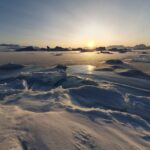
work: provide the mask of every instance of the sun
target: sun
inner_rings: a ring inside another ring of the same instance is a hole
[[[93,49],[95,47],[95,43],[93,41],[89,41],[88,44],[88,48]]]

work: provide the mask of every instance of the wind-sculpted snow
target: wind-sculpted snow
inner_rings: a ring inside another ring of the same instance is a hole
[[[85,85],[93,85],[98,86],[98,83],[94,81],[87,79],[85,80],[81,78],[74,76],[68,76],[65,82],[62,83],[62,87],[64,88],[68,88],[79,87]]]
[[[128,95],[125,97],[122,95],[117,91],[113,89],[107,89],[91,86],[85,86],[78,88],[70,89],[70,94],[72,97],[73,101],[77,102],[79,105],[90,108],[94,107],[95,108],[101,108],[114,110],[123,112],[127,112],[129,113],[138,115],[143,118],[150,121],[150,97],[144,97],[140,96]]]
[[[20,93],[21,100],[24,98],[29,99],[24,95],[32,95],[35,93],[41,93],[41,101],[47,94],[45,94],[46,90],[50,95],[47,101],[51,101],[51,99],[55,99],[54,101],[60,97],[65,93],[70,98],[70,102],[75,105],[79,104],[81,107],[85,107],[92,108],[92,107],[110,109],[120,111],[125,111],[136,114],[149,119],[149,105],[150,107],[149,98],[150,94],[147,86],[143,80],[139,80],[139,84],[144,84],[145,88],[144,95],[142,95],[144,89],[137,86],[136,80],[131,82],[130,83],[130,79],[127,79],[126,84],[122,83],[122,82],[119,76],[114,76],[111,78],[106,74],[97,74],[97,72],[91,74],[86,74],[84,79],[84,74],[81,75],[77,69],[77,73],[73,72],[73,75],[70,68],[71,72],[66,72],[67,67],[59,65],[59,66],[48,68],[43,68],[39,67],[33,69],[29,66],[16,73],[16,77],[13,73],[11,79],[11,75],[7,78],[0,80],[0,88],[1,92],[0,97],[5,103],[5,97],[9,102],[9,98],[13,97],[13,99],[18,98]],[[61,86],[62,95],[60,91],[56,92]],[[102,83],[101,81],[107,81]],[[138,93],[142,93],[140,96]],[[105,78],[102,77],[105,75]],[[115,63],[119,61],[117,60]],[[53,90],[56,89],[56,91]]]
[[[133,77],[146,79],[150,79],[150,76],[146,74],[141,71],[134,69],[130,69],[126,70],[121,70],[117,72],[119,74],[125,76]]]
[[[143,96],[141,91],[141,96],[137,93],[140,93],[140,89],[133,88],[134,83],[130,83],[130,80],[128,80],[129,87],[124,87],[127,85],[122,84],[119,77],[112,77],[117,80],[119,85],[113,84],[110,79],[110,87],[108,86],[109,78],[102,84],[101,80],[105,81],[100,74],[98,80],[90,74],[89,78],[80,77],[79,70],[78,70],[76,76],[75,73],[67,73],[66,70],[67,67],[58,65],[60,66],[48,68],[40,68],[33,71],[31,68],[22,70],[16,77],[11,77],[1,80],[0,88],[1,92],[0,96],[3,102],[3,103],[10,104],[20,105],[22,108],[27,109],[33,111],[49,111],[53,107],[51,103],[52,102],[58,105],[58,100],[64,97],[70,101],[73,105],[77,105],[81,107],[94,108],[100,108],[126,112],[138,115],[145,119],[150,120],[149,116],[150,112],[149,91],[145,92]],[[41,92],[40,96],[30,97],[35,93],[39,93]],[[48,97],[46,101],[41,103],[38,99],[43,102],[44,97]],[[56,91],[62,87],[57,93]],[[114,62],[118,63],[118,60]],[[43,93],[47,91],[47,94]],[[69,96],[66,98],[65,96]]]
[[[108,109],[123,110],[125,109],[125,104],[123,96],[117,91],[116,91],[112,89],[106,89],[93,86],[83,86],[83,87],[72,89],[70,89],[70,94],[76,102],[77,102],[83,106],[88,107],[93,107],[97,108],[102,107],[103,109],[103,107]]]
[[[127,110],[129,113],[133,113],[138,115],[150,121],[150,97],[137,96],[133,95],[128,95],[127,106],[128,104],[127,109]]]
[[[10,149],[11,147],[15,147],[15,149],[46,149],[94,149],[98,150],[102,148],[108,150],[112,147],[115,149],[129,149],[134,150],[141,149],[148,150],[150,145],[149,143],[150,131],[150,84],[148,78],[144,78],[140,79],[133,73],[131,77],[122,74],[117,70],[129,67],[125,63],[118,61],[110,61],[112,70],[105,70],[96,69],[92,66],[68,66],[60,65],[52,67],[24,66],[23,68],[11,70],[1,70],[0,85],[0,117],[1,121],[0,132],[1,136],[0,140],[0,147],[3,149]],[[1,140],[1,138],[5,139],[9,138],[9,141]],[[60,144],[56,145],[56,140]],[[65,146],[62,148],[62,142]],[[7,145],[4,148],[3,145]]]
[[[125,63],[120,60],[112,59],[113,60],[108,60],[104,63],[110,66],[102,68],[96,68],[95,71],[102,71],[115,72],[115,73],[120,75],[123,76],[136,78],[140,78],[150,80],[150,75],[147,74],[143,72],[142,71],[132,67],[129,65]]]
[[[22,80],[26,80],[27,84],[29,89],[36,90],[49,90],[60,85],[64,80],[65,82],[66,77],[66,73],[64,72],[59,72],[56,71],[52,72],[41,72],[27,73],[27,74],[25,73],[18,77]]]

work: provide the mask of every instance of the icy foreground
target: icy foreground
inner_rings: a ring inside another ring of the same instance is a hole
[[[61,65],[54,67],[46,67],[24,66],[8,64],[0,67],[1,76],[0,77],[0,150],[51,150],[111,150],[149,150],[150,146],[150,76],[127,65],[122,62],[109,60],[111,61],[105,62],[110,64],[109,68],[98,69],[93,66],[84,65],[70,66],[66,67]]]

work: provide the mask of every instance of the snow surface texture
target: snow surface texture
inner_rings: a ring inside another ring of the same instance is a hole
[[[20,66],[16,64],[8,64],[0,67],[1,76],[0,77],[0,149],[3,150],[59,150],[111,150],[149,150],[150,146],[150,87],[149,76],[142,72],[131,67],[119,60],[110,60],[105,63],[110,65],[109,69],[99,69],[92,66],[85,65],[69,66],[68,67],[60,65],[53,67]]]

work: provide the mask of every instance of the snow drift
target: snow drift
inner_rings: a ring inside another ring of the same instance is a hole
[[[4,150],[7,149],[34,149],[38,150],[42,149],[46,150],[51,149],[57,150],[76,149],[80,149],[87,150],[92,149],[97,150],[102,149],[106,150],[115,149],[148,150],[150,146],[150,84],[148,78],[142,74],[143,79],[137,78],[136,74],[140,72],[127,72],[128,74],[122,74],[119,69],[129,69],[125,63],[117,60],[118,61],[107,61],[113,70],[109,70],[110,74],[105,70],[99,71],[91,67],[90,73],[87,72],[86,66],[69,66],[67,67],[62,65],[51,67],[25,66],[17,68],[19,69],[11,69],[10,74],[7,66],[1,70],[0,85],[0,149]],[[10,67],[16,68],[17,64]]]

